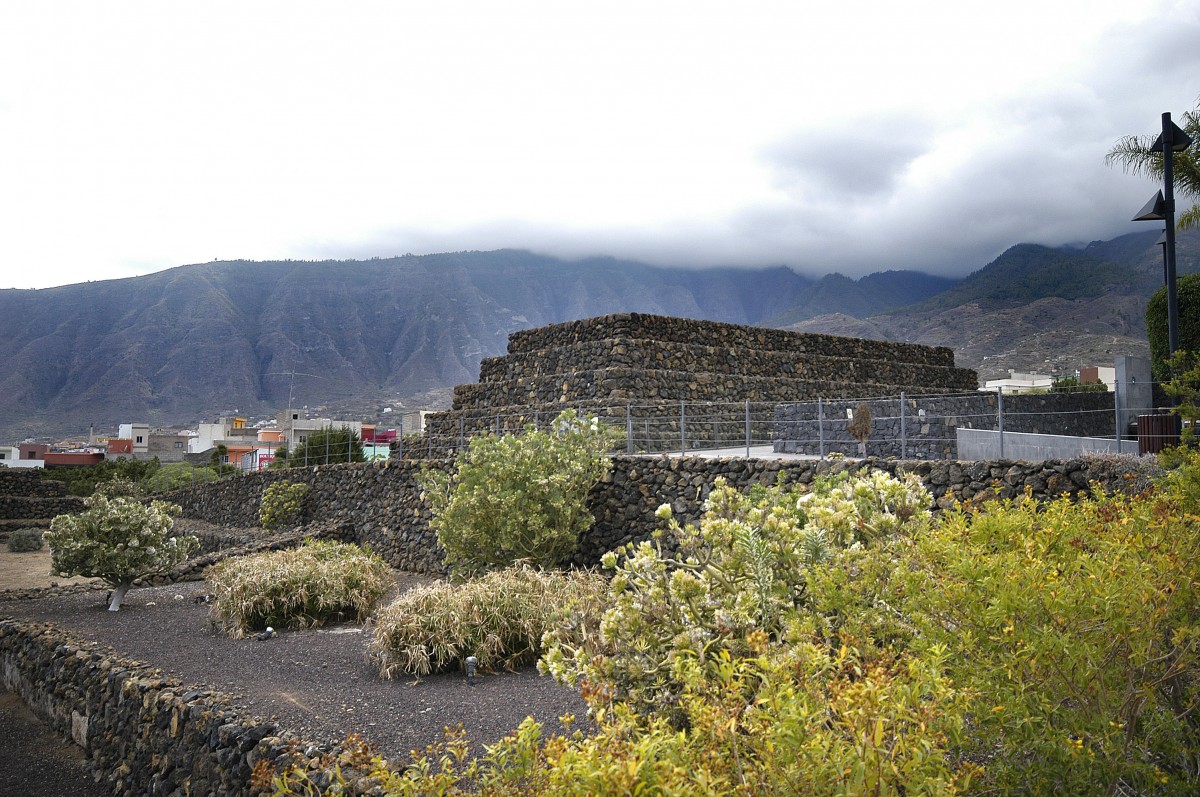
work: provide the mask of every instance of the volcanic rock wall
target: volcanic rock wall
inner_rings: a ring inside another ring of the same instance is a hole
[[[509,336],[508,355],[483,360],[478,383],[456,387],[451,410],[427,418],[428,451],[445,453],[480,431],[515,431],[532,422],[551,418],[567,406],[623,427],[630,405],[638,405],[638,417],[676,418],[680,402],[727,404],[732,421],[742,417],[736,402],[790,402],[814,399],[907,394],[931,395],[974,391],[979,383],[975,371],[956,367],[950,348],[847,338],[678,318],[629,313],[605,316],[516,332]],[[678,431],[663,430],[665,439],[679,439]],[[765,418],[763,434],[770,440],[770,417]],[[707,442],[699,435],[691,440],[697,448]]]

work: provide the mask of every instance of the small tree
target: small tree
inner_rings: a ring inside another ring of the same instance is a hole
[[[596,420],[580,419],[572,409],[559,414],[549,430],[536,430],[530,424],[522,435],[481,435],[473,438],[467,450],[458,455],[455,475],[427,468],[420,475],[433,516],[431,523],[447,555],[446,563],[455,568],[469,572],[508,565],[525,558],[540,566],[557,567],[574,551],[580,534],[595,520],[585,506],[587,493],[612,468],[608,454],[620,433]]]
[[[867,442],[871,433],[872,416],[869,406],[866,402],[860,402],[855,409],[848,427],[849,432],[859,443],[860,455],[865,458]]]
[[[1168,362],[1170,356],[1169,347],[1167,290],[1165,286],[1156,291],[1148,301],[1145,316],[1151,355],[1153,377],[1156,381],[1165,382],[1172,378],[1171,368]],[[1176,289],[1177,297],[1179,350],[1200,351],[1200,274],[1189,274],[1178,277]]]
[[[287,455],[288,466],[292,467],[313,464],[328,464],[354,462],[365,462],[365,457],[361,440],[358,434],[347,428],[326,427],[309,434],[306,440],[298,445],[294,451]]]
[[[63,577],[80,576],[100,578],[114,588],[108,610],[119,611],[123,598],[137,578],[166,570],[182,562],[199,543],[194,536],[173,537],[169,534],[173,524],[172,516],[180,512],[178,505],[156,500],[147,504],[130,497],[110,497],[97,492],[85,501],[87,509],[79,515],[60,515],[52,520],[51,528],[44,536],[52,551],[52,572]]]

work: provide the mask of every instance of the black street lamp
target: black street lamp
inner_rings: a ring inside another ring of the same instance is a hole
[[[1163,156],[1164,191],[1160,191],[1147,203],[1133,220],[1163,220],[1165,224],[1164,258],[1166,275],[1168,314],[1168,336],[1169,354],[1173,355],[1179,347],[1178,328],[1178,308],[1176,290],[1175,217],[1173,161],[1173,153],[1184,151],[1192,142],[1191,137],[1171,121],[1171,116],[1169,112],[1162,114],[1162,132],[1150,147],[1149,152],[1161,152]]]

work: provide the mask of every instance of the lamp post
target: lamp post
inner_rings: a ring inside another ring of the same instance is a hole
[[[1149,152],[1161,152],[1163,156],[1164,191],[1158,191],[1132,220],[1161,220],[1165,222],[1164,259],[1165,263],[1168,311],[1168,338],[1169,354],[1173,355],[1179,347],[1178,328],[1178,308],[1176,290],[1175,217],[1173,161],[1173,153],[1186,150],[1193,141],[1189,135],[1172,122],[1170,112],[1162,113],[1162,132],[1150,147]]]

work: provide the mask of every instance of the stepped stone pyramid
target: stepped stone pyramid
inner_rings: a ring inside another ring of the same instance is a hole
[[[655,432],[647,434],[646,445],[653,450],[655,438],[680,439],[680,409],[686,415],[688,404],[709,406],[703,431],[690,435],[692,444],[714,443],[721,433],[710,430],[725,424],[741,425],[752,404],[769,425],[770,410],[762,414],[763,405],[836,398],[963,393],[978,389],[976,371],[956,367],[950,348],[859,339],[625,312],[511,333],[506,355],[482,360],[479,383],[456,386],[451,410],[433,414],[426,421],[430,449],[454,449],[475,433],[515,431],[530,423],[543,424],[568,407],[622,427],[655,419]]]

